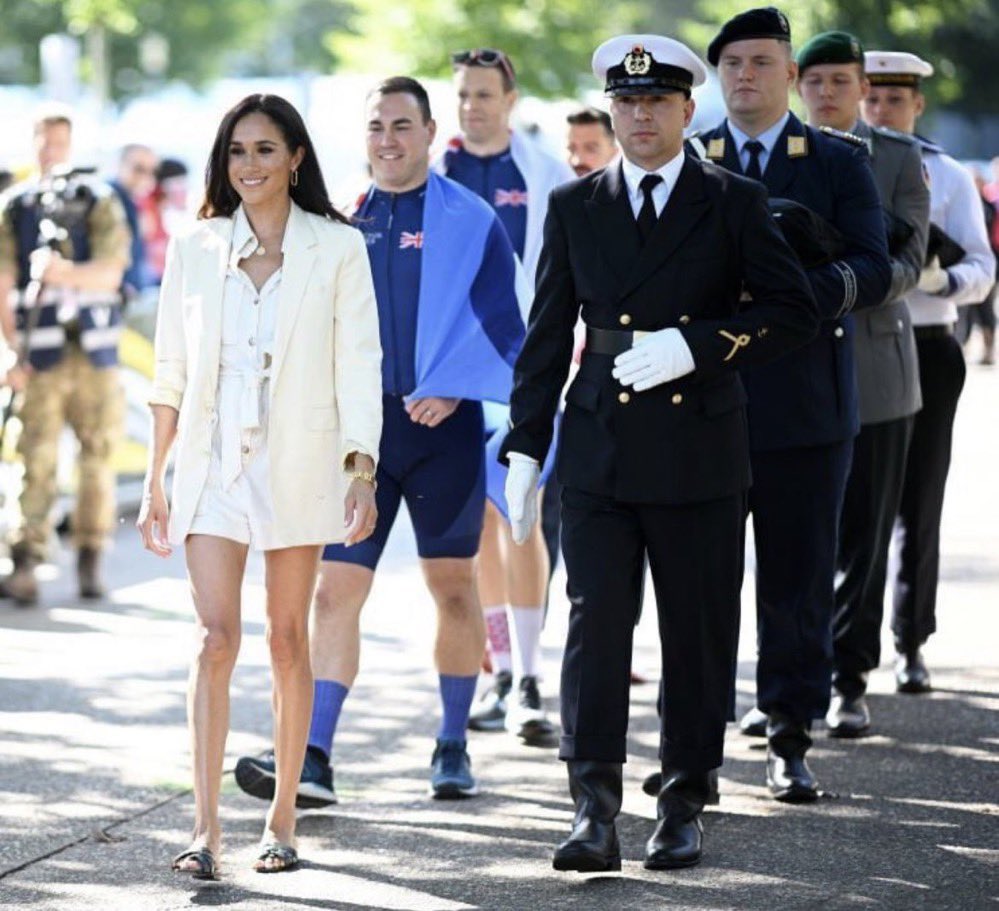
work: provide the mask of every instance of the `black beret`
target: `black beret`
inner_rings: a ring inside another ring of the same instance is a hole
[[[774,7],[752,9],[737,15],[724,24],[721,30],[708,46],[707,59],[712,66],[717,66],[723,46],[736,41],[749,39],[770,38],[787,42],[791,41],[790,26],[786,16]]]
[[[864,64],[864,56],[863,49],[858,39],[851,34],[841,31],[828,31],[815,36],[806,43],[799,51],[796,59],[801,73],[809,66],[823,64],[842,64],[857,63]]]

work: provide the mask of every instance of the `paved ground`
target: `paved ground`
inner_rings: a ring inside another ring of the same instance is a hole
[[[652,828],[653,801],[640,793],[639,780],[655,766],[654,686],[635,688],[626,799],[620,827],[626,862],[622,875],[583,877],[552,872],[550,848],[566,833],[571,814],[561,766],[548,751],[527,749],[507,735],[475,735],[470,748],[484,796],[459,804],[436,804],[425,797],[436,698],[434,677],[429,671],[429,605],[414,561],[408,529],[400,526],[366,614],[363,671],[348,705],[338,741],[338,808],[303,814],[300,825],[303,871],[268,878],[248,871],[264,808],[228,784],[224,797],[227,847],[222,882],[198,886],[168,873],[168,858],[184,844],[193,817],[187,783],[184,692],[191,619],[181,561],[160,562],[138,550],[133,530],[123,526],[113,558],[114,595],[106,604],[84,605],[73,599],[67,553],[44,585],[44,605],[30,612],[0,604],[0,906],[35,909],[175,909],[214,904],[249,909],[396,909],[400,911],[613,909],[980,908],[999,907],[999,511],[998,372],[972,368],[959,416],[952,480],[945,521],[939,633],[926,650],[936,689],[930,697],[895,696],[887,666],[873,677],[871,702],[878,734],[861,742],[836,742],[819,734],[812,756],[825,788],[840,795],[810,807],[785,807],[769,800],[762,785],[762,751],[733,730],[729,738],[720,806],[706,813],[706,860],[693,871],[652,874],[641,869],[642,844]],[[268,674],[261,610],[261,564],[252,561],[246,591],[244,647],[234,682],[230,758],[269,744]],[[545,637],[548,691],[554,691],[566,604],[556,596]],[[752,701],[753,618],[747,597],[740,670],[740,701]],[[645,611],[635,666],[656,673],[652,612]]]

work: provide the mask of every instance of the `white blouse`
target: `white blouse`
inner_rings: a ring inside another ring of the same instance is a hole
[[[278,296],[281,282],[281,268],[272,274],[258,292],[249,276],[238,266],[241,260],[255,254],[260,244],[240,206],[236,211],[231,252],[223,291],[221,347],[218,393],[218,423],[213,439],[213,453],[221,465],[223,489],[228,489],[252,460],[266,456],[268,387],[275,335]]]

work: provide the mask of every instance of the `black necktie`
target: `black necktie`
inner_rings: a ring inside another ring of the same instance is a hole
[[[748,177],[758,181],[762,181],[762,170],[760,164],[760,155],[764,149],[764,145],[757,140],[749,140],[743,147],[744,150],[749,152],[749,161],[744,173]]]
[[[640,240],[643,246],[650,236],[658,219],[652,195],[653,189],[664,180],[659,174],[647,174],[640,182],[639,187],[644,196],[644,200],[638,215],[637,220]]]

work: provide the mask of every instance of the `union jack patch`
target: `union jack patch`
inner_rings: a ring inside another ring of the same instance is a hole
[[[399,249],[422,249],[424,236],[423,231],[411,232],[402,231],[400,235]]]
[[[494,204],[496,207],[505,206],[526,206],[528,202],[528,194],[526,190],[524,191],[514,189],[510,190],[496,189],[494,196]]]

